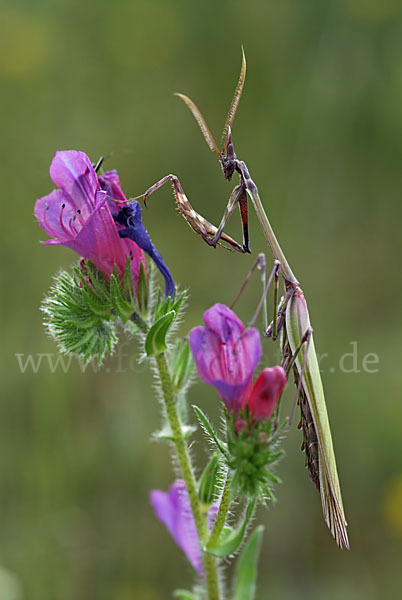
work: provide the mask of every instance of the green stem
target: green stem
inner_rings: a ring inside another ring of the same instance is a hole
[[[145,320],[136,312],[135,312],[131,315],[131,319],[144,334],[148,334],[149,328]]]
[[[193,471],[190,458],[185,440],[183,436],[181,425],[177,411],[176,402],[166,359],[163,352],[155,357],[159,373],[165,404],[167,417],[170,425],[176,448],[177,457],[182,475],[185,482],[197,531],[201,546],[205,544],[209,535],[206,517],[202,512],[201,505],[198,495]],[[219,587],[217,561],[215,557],[203,552],[203,557],[205,581],[208,596],[208,600],[219,600]]]
[[[209,536],[208,526],[206,516],[202,513],[200,501],[198,495],[193,471],[191,461],[183,434],[177,409],[176,402],[168,366],[164,353],[159,353],[155,358],[159,374],[165,405],[167,417],[169,422],[173,437],[179,464],[182,476],[185,482],[201,547],[206,543]],[[203,558],[205,581],[208,600],[219,600],[219,585],[217,559],[213,556],[203,552]],[[150,329],[144,319],[135,311],[131,317],[133,321],[145,335]]]
[[[226,480],[219,508],[212,531],[209,538],[208,543],[213,546],[217,544],[222,531],[225,524],[230,505],[230,478],[228,473]]]
[[[271,226],[259,196],[257,189],[251,191],[251,196],[254,207],[269,245],[274,256],[280,263],[282,274],[285,280],[291,284],[295,285],[299,284],[289,265],[276,237]]]

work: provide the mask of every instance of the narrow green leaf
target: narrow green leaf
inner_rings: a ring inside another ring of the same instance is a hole
[[[185,590],[175,590],[174,593],[174,597],[179,599],[180,600],[199,600],[199,596]]]
[[[269,498],[270,498],[272,502],[276,502],[276,498],[272,491],[264,481],[263,482],[262,480],[260,484],[262,489]],[[262,497],[262,499],[261,499],[264,505],[266,505],[265,499],[261,491]]]
[[[268,479],[277,484],[282,483],[282,481],[278,476],[267,469],[265,469],[264,473]]]
[[[162,316],[173,310],[178,314],[180,308],[186,296],[186,292],[182,292],[178,298],[174,301],[170,296],[167,298],[162,298],[160,289],[158,289],[158,293],[156,305],[154,312],[154,320],[156,321]]]
[[[215,452],[206,466],[200,478],[198,488],[198,495],[202,503],[207,504],[211,504],[217,496],[217,492],[221,471],[220,458],[221,454],[219,452]]]
[[[75,271],[81,281],[80,293],[85,302],[86,305],[92,313],[101,318],[110,319],[111,304],[105,293],[105,289],[100,288],[99,294],[95,291],[91,279],[91,284],[88,283],[88,275],[85,275],[81,269],[76,268]]]
[[[153,438],[156,440],[167,440],[175,442],[175,438],[173,434],[169,425],[167,425],[158,431],[153,434]],[[181,429],[184,439],[188,439],[197,429],[192,425],[188,425],[182,424]]]
[[[69,353],[73,353],[75,352],[80,353],[84,352],[83,348],[87,349],[88,344],[92,344],[92,340],[94,336],[94,328],[90,328],[84,335],[82,335],[75,340],[68,341],[70,340],[65,340],[65,346]]]
[[[109,283],[107,279],[102,272],[95,268],[93,264],[88,260],[85,263],[85,271],[80,267],[74,270],[83,281],[98,298],[103,301],[107,301],[109,294]],[[92,283],[89,286],[87,279]]]
[[[206,552],[215,556],[222,558],[234,553],[240,546],[244,537],[248,523],[254,511],[255,505],[255,500],[254,498],[249,501],[242,522],[235,529],[225,528],[220,538],[217,543],[213,545],[207,544],[205,548]]]
[[[145,348],[147,356],[153,356],[162,352],[167,349],[166,338],[169,328],[173,321],[176,315],[175,311],[171,311],[157,320],[150,329],[145,340]]]
[[[123,276],[123,282],[124,296],[127,301],[131,304],[135,304],[135,294],[133,284],[131,269],[131,261],[128,256],[127,259],[126,264]],[[141,261],[140,270],[140,274],[143,269],[143,264]],[[117,274],[116,264],[115,266],[116,276]]]
[[[111,317],[111,306],[109,302],[105,303],[100,303],[97,298],[94,294],[90,294],[86,289],[82,289],[82,295],[90,311],[100,318],[107,319]]]
[[[175,301],[172,307],[172,309],[176,311],[176,313],[179,313],[179,311],[186,297],[186,291],[183,291]],[[172,302],[173,298],[171,301]]]
[[[184,387],[188,382],[193,371],[194,363],[190,350],[188,340],[177,340],[171,362],[172,368],[172,383],[176,393]]]
[[[135,307],[124,299],[120,281],[119,276],[115,272],[111,274],[110,281],[110,291],[113,307],[117,315],[119,316],[123,323],[126,323],[129,319],[134,311]]]
[[[155,323],[160,318],[166,314],[170,309],[171,311],[170,301],[163,298],[161,294],[161,291],[158,287],[157,300],[154,312],[154,317]]]
[[[259,525],[254,531],[247,542],[237,562],[234,578],[234,593],[233,600],[254,600],[256,589],[256,582],[257,566],[264,528],[264,525]]]
[[[227,453],[221,442],[215,433],[212,426],[209,421],[207,417],[201,409],[195,405],[193,405],[193,410],[194,410],[199,421],[204,430],[210,438],[215,444],[222,454],[226,456]]]
[[[97,326],[99,321],[99,317],[95,316],[96,315],[91,314],[85,318],[80,319],[78,315],[72,315],[67,310],[62,322],[66,324],[70,324],[77,329],[89,329]]]

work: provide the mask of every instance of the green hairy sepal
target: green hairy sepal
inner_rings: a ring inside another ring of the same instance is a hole
[[[273,484],[279,483],[280,479],[271,470],[285,452],[277,447],[279,438],[274,428],[274,421],[272,417],[267,421],[260,420],[253,424],[253,417],[247,408],[239,412],[237,416],[230,414],[227,430],[227,448],[226,461],[233,474],[232,483],[232,492],[233,496],[237,495],[251,497],[258,497],[264,504],[266,497],[275,500],[272,490]]]
[[[158,291],[158,297],[152,318],[151,325],[147,333],[145,340],[145,350],[147,357],[156,356],[164,352],[168,349],[168,340],[176,323],[186,297],[186,292],[183,292],[172,300],[170,297],[162,301],[160,291]]]
[[[58,344],[61,351],[65,353],[77,355],[84,365],[94,358],[100,365],[107,353],[112,354],[117,341],[116,325],[118,321],[126,323],[136,308],[135,296],[130,277],[125,272],[123,288],[116,271],[111,276],[110,281],[87,260],[78,267],[74,268],[73,274],[63,271],[56,275],[53,285],[42,304],[42,310],[45,315],[44,323],[51,336]],[[125,269],[129,271],[129,262]]]

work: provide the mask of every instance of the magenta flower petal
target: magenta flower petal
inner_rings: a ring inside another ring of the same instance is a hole
[[[122,190],[118,174],[116,170],[111,170],[99,176],[99,182],[103,190],[107,192],[108,200],[109,207],[113,215],[117,214],[121,209],[124,205],[123,203],[127,202],[127,198]]]
[[[170,486],[168,493],[158,490],[152,491],[150,495],[150,501],[159,520],[163,522],[171,534],[175,542],[184,552],[195,570],[202,576],[203,572],[202,555],[198,539],[197,532],[185,483],[183,480],[178,480]]]
[[[110,277],[115,264],[120,278],[123,278],[127,257],[122,246],[119,235],[105,198],[103,202],[99,204],[87,221],[85,225],[75,238],[63,244],[72,249],[85,258],[89,259],[97,268],[101,270],[106,277]],[[98,192],[98,194],[104,194],[104,192]]]
[[[89,158],[85,153],[78,151],[71,150],[57,152],[51,163],[50,172],[51,178],[56,185],[63,190],[72,205],[81,210],[81,213],[85,219],[95,207],[95,194],[100,188],[96,174]]]
[[[245,329],[243,323],[231,309],[225,305],[217,303],[205,312],[203,317],[205,325],[208,329],[216,334],[222,343],[228,343],[232,341],[236,342]]]
[[[50,174],[55,184],[61,188],[38,200],[35,206],[35,215],[40,225],[52,239],[42,243],[49,245],[65,245],[91,261],[106,277],[110,277],[116,264],[118,273],[122,279],[128,256],[131,261],[130,266],[134,286],[137,286],[141,262],[145,263],[144,253],[134,242],[121,240],[108,203],[106,191],[102,191],[97,176],[89,159],[83,152],[71,151],[57,152],[50,167]],[[117,173],[113,178],[113,188],[116,192],[117,183],[122,195]]]
[[[279,366],[263,369],[259,376],[255,382],[248,399],[244,399],[242,408],[248,405],[254,421],[261,420],[268,420],[271,416],[282,392],[287,382],[286,374],[283,368]]]
[[[116,216],[127,203],[127,199],[122,189],[117,171],[111,170],[99,176],[99,182],[102,189],[106,192],[108,205],[113,216]],[[128,238],[123,238],[120,236],[122,245],[126,255],[130,256],[131,260],[130,264],[132,275],[135,281],[138,281],[141,263],[143,263],[145,269],[145,258],[143,249],[134,241]],[[118,230],[125,229],[115,218],[116,226]]]
[[[47,196],[38,200],[35,206],[35,214],[41,227],[50,235],[54,235],[53,239],[41,243],[48,245],[63,245],[69,247],[83,257],[89,259],[108,278],[112,272],[116,263],[119,276],[123,276],[126,262],[126,258],[120,238],[112,216],[106,202],[106,193],[101,191],[96,192],[93,202],[96,206],[89,215],[85,221],[81,218],[81,214],[71,204],[62,190],[56,190]]]
[[[54,190],[49,194],[36,201],[34,212],[39,224],[46,233],[54,239],[50,240],[46,243],[62,244],[64,240],[70,240],[73,234],[68,226],[71,218],[75,215],[78,220],[78,226],[82,226],[81,224],[80,213],[76,214],[76,209],[71,203],[68,196],[61,190]],[[76,228],[77,226],[74,222]]]

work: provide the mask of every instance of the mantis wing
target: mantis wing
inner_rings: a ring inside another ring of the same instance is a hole
[[[311,427],[312,434],[306,440],[308,447],[318,445],[318,476],[316,480],[316,484],[320,491],[324,518],[339,547],[350,548],[346,528],[347,524],[344,513],[334,451],[319,366],[312,336],[308,344],[304,344],[298,353],[294,365],[297,380],[302,378],[301,401],[306,400],[305,412],[302,418],[306,421],[306,414],[311,416],[311,422],[306,424]],[[288,303],[286,313],[286,328],[289,344],[294,356],[301,343],[304,334],[310,326],[309,314],[303,293],[298,286]],[[309,469],[313,480],[315,479],[314,455],[311,463],[308,456]]]

